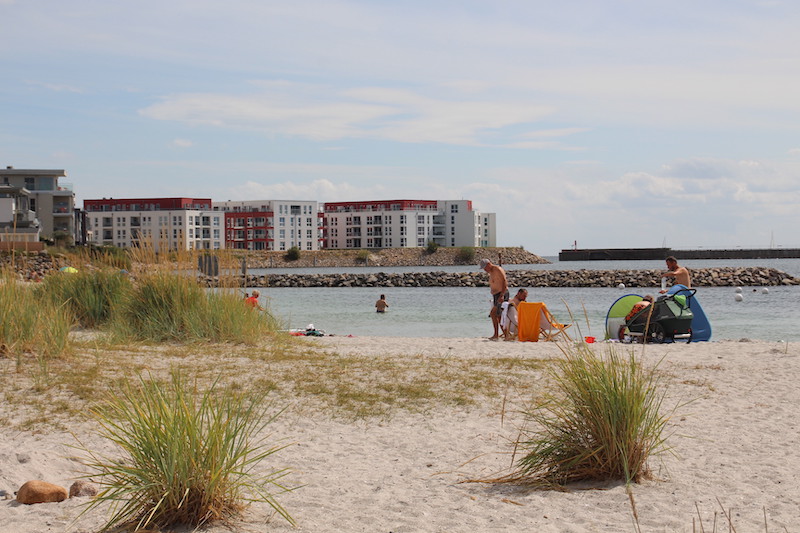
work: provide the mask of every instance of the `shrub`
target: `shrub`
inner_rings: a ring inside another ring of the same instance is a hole
[[[123,273],[106,269],[107,270],[93,271],[82,270],[76,273],[62,273],[46,276],[43,283],[37,286],[36,291],[41,300],[48,300],[58,305],[64,305],[71,313],[77,323],[84,327],[92,328],[106,324],[110,319],[113,306],[120,301],[126,292],[130,290],[131,284],[128,276]]]
[[[58,356],[66,350],[68,334],[72,325],[72,319],[69,312],[62,306],[47,300],[41,300],[33,289],[18,282],[13,273],[7,272],[2,274],[0,281],[0,353],[15,354],[30,352],[45,356]]]
[[[259,313],[246,308],[239,294],[223,290],[210,291],[199,286],[193,278],[162,271],[156,271],[140,278],[121,301],[112,319],[110,333],[119,340],[167,341],[187,341],[238,342],[253,343],[278,329],[278,324],[269,312]]]
[[[460,247],[457,252],[455,258],[459,263],[465,264],[474,263],[475,261],[476,252],[474,247],[464,246],[466,247]]]
[[[668,418],[659,413],[665,393],[660,390],[655,368],[646,370],[632,353],[628,356],[620,356],[610,346],[605,357],[599,356],[585,346],[566,350],[566,358],[559,361],[553,374],[557,392],[526,415],[529,422],[535,422],[540,429],[520,439],[520,447],[528,452],[518,462],[517,480],[535,484],[562,484],[585,480],[622,480],[627,483],[639,481],[649,475],[647,460],[650,455],[666,448],[663,431]]]
[[[295,261],[299,259],[300,257],[300,249],[296,246],[294,246],[289,249],[285,255],[285,259],[288,261]]]
[[[258,473],[257,465],[286,446],[268,446],[263,432],[278,414],[267,415],[266,393],[236,393],[230,390],[220,390],[216,382],[205,392],[198,395],[178,373],[173,373],[169,384],[139,378],[138,388],[128,384],[110,397],[104,407],[91,413],[101,426],[101,435],[115,445],[122,457],[100,456],[84,448],[84,463],[92,473],[86,475],[98,481],[101,491],[89,504],[85,512],[103,503],[112,502],[112,514],[104,529],[131,524],[136,529],[164,528],[181,524],[196,526],[236,515],[246,502],[266,502],[290,523],[294,523],[292,517],[275,501],[275,495],[290,490],[279,482],[288,472],[284,469],[273,469],[265,475]]]
[[[439,246],[435,241],[431,240],[427,242],[426,252],[429,254],[433,254],[438,250]]]
[[[360,250],[356,255],[356,262],[359,263],[363,264],[367,264],[368,260],[369,260],[370,254],[369,250]]]

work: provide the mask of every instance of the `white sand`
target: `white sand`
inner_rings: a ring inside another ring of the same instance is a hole
[[[332,420],[323,414],[288,413],[271,426],[274,433],[298,443],[279,454],[277,462],[294,470],[291,480],[304,487],[279,499],[298,522],[296,530],[277,516],[269,522],[269,510],[261,505],[249,508],[235,531],[368,532],[480,532],[487,531],[606,532],[633,531],[630,503],[623,486],[616,484],[601,490],[564,492],[530,491],[511,486],[458,483],[466,478],[487,476],[503,471],[510,463],[508,442],[516,437],[522,418],[518,412],[506,412],[502,422],[500,399],[479,407],[437,408],[420,415],[398,410],[391,419],[352,423]],[[674,451],[650,462],[658,478],[633,487],[642,531],[690,532],[699,507],[706,531],[711,531],[714,513],[722,513],[717,498],[732,514],[738,532],[764,531],[764,509],[770,531],[800,531],[800,498],[797,406],[800,402],[800,346],[761,342],[719,342],[648,346],[647,359],[664,358],[661,368],[669,375],[669,406],[679,401],[695,400],[679,410],[669,427]],[[342,353],[427,355],[431,357],[478,358],[505,355],[513,357],[559,357],[561,353],[553,343],[494,343],[479,339],[329,337],[306,340]],[[63,446],[75,442],[68,433],[31,434],[5,431],[0,434],[0,488],[14,492],[27,479],[42,479],[68,487],[76,478],[73,451]],[[97,530],[106,516],[96,511],[73,522],[80,510],[81,499],[29,506],[0,500],[0,532],[28,533]],[[92,447],[108,450],[87,425],[72,428]],[[13,402],[0,406],[0,416],[13,419]],[[218,533],[230,530],[218,524],[208,530]]]

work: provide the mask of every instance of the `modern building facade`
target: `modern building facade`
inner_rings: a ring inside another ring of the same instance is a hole
[[[5,243],[2,249],[15,247],[21,244],[28,246],[39,243],[40,232],[39,223],[34,211],[30,210],[30,191],[24,188],[7,185],[0,185],[0,243]]]
[[[470,200],[384,200],[380,201],[325,203],[323,207],[323,247],[331,249],[426,247],[430,241],[444,247],[480,246],[491,247],[496,246],[496,217],[494,213],[481,213],[474,210]]]
[[[157,252],[179,250],[210,250],[224,248],[224,213],[213,212],[210,198],[173,198],[105,199],[84,200],[85,219],[87,242],[97,245],[111,245],[122,248],[148,246]]]
[[[238,201],[213,202],[213,213],[223,212],[225,216],[225,248],[248,250],[281,251],[296,247],[301,250],[314,251],[320,249],[321,235],[321,217],[317,201],[262,200]]]
[[[287,250],[295,246],[302,250],[319,250],[321,215],[316,201],[285,201],[271,200],[212,202],[210,198],[174,198],[157,198],[93,199],[84,201],[84,216],[87,242],[98,245],[110,245],[121,247],[151,246],[156,252],[168,250],[214,250],[227,248],[246,250]]]
[[[65,183],[59,179],[66,177],[66,172],[62,169],[17,169],[10,166],[0,170],[0,185],[20,189],[25,189],[28,193],[28,210],[33,211],[39,224],[40,235],[44,238],[73,242],[77,239],[74,208],[74,194],[71,184]]]

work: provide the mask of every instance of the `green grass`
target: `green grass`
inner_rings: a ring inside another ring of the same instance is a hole
[[[103,503],[111,503],[112,513],[105,527],[163,528],[178,525],[196,526],[236,516],[249,502],[265,502],[293,525],[293,519],[274,497],[289,490],[280,481],[288,472],[281,468],[273,468],[264,475],[257,467],[286,446],[267,443],[264,431],[280,412],[270,413],[271,407],[266,401],[266,393],[222,389],[217,381],[201,393],[178,373],[174,371],[168,383],[141,378],[138,383],[120,386],[103,407],[92,411],[101,429],[101,435],[113,443],[120,455],[112,457],[99,456],[90,450],[81,448],[87,455],[84,462],[91,472],[87,475],[100,484],[101,492],[88,504],[87,511]]]
[[[29,353],[48,358],[62,355],[66,352],[68,335],[72,324],[72,319],[68,311],[62,306],[50,301],[40,299],[30,286],[17,281],[14,275],[7,272],[0,275],[0,356],[17,355]]]
[[[669,418],[661,414],[664,392],[655,368],[645,368],[632,352],[625,354],[618,353],[613,345],[605,346],[605,354],[598,354],[586,345],[565,349],[565,358],[557,362],[552,374],[556,391],[525,414],[528,424],[535,429],[520,436],[517,448],[525,453],[517,463],[517,471],[508,479],[542,486],[563,485],[571,482],[620,480],[630,484],[649,477],[648,457],[666,449],[664,429]]]
[[[96,328],[104,325],[110,320],[113,308],[125,295],[131,288],[131,283],[129,277],[118,270],[112,270],[107,268],[102,270],[87,270],[83,269],[76,273],[59,273],[47,276],[44,282],[36,286],[36,293],[41,300],[48,300],[58,305],[65,304],[73,315],[77,323],[86,328]]]
[[[222,342],[237,342],[253,344],[265,336],[273,334],[278,328],[278,321],[268,312],[260,313],[247,308],[238,292],[222,290],[212,292],[199,286],[192,278],[162,271],[158,271],[140,277],[131,290],[127,292],[117,308],[109,328],[112,338],[117,342],[133,341]]]

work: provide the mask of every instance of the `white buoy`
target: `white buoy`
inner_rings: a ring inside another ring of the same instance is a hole
[[[763,287],[761,292],[763,293],[761,294],[767,294],[769,293],[769,289],[767,287]]]
[[[621,289],[625,289],[625,287],[626,287],[624,283],[619,283],[618,288],[618,289],[623,290]]]
[[[741,294],[743,291],[742,287],[736,287],[735,292],[739,294]]]
[[[736,294],[735,295],[735,301],[740,302],[744,299],[742,294],[738,293]]]

